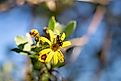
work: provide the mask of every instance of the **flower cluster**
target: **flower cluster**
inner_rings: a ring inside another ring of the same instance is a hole
[[[64,55],[64,51],[68,48],[65,48],[71,45],[71,42],[66,40],[73,32],[76,26],[76,22],[74,21],[70,21],[67,25],[63,25],[57,22],[56,23],[55,17],[52,17],[49,22],[48,25],[44,30],[43,34],[39,33],[40,32],[36,29],[33,29],[24,36],[17,36],[16,35],[15,40],[17,47],[18,48],[13,48],[12,51],[14,51],[18,53],[23,55],[27,55],[29,58],[32,65],[31,70],[32,68],[31,74],[32,72],[32,76],[29,76],[35,81],[56,81],[57,77],[54,73],[53,75],[54,70],[55,72],[59,72],[58,71],[54,69],[57,68],[64,66],[62,65],[65,65],[64,61],[65,61]]]
[[[44,31],[44,35],[40,34],[38,30],[36,29],[32,29],[28,34],[27,32],[26,36],[16,36],[15,40],[17,47],[18,48],[11,49],[14,51],[23,55],[28,55],[33,61],[33,58],[40,62],[41,63],[47,63],[45,64],[49,63],[55,65],[59,63],[59,64],[64,63],[64,53],[61,51],[65,48],[71,45],[71,42],[69,41],[65,41],[65,39],[69,37],[74,30],[76,26],[76,22],[74,21],[70,21],[67,25],[63,25],[57,22],[56,23],[55,17],[52,17],[49,22],[48,25]]]
[[[57,31],[55,32],[50,29],[46,29],[46,34],[42,36],[40,35],[38,30],[37,29],[33,29],[28,33],[27,33],[25,37],[16,37],[15,42],[16,40],[16,43],[18,46],[23,45],[24,45],[24,46],[21,52],[22,53],[24,54],[28,52],[29,53],[34,53],[29,55],[31,56],[33,55],[37,57],[40,62],[45,63],[51,63],[55,65],[59,63],[63,63],[64,61],[64,56],[61,50],[62,49],[66,47],[71,45],[71,42],[69,41],[64,41],[64,40],[66,36],[64,32],[60,33],[59,30],[55,30]],[[37,48],[39,49],[36,49]]]

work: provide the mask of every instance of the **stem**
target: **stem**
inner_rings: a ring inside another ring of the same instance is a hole
[[[40,69],[38,77],[38,81],[42,81],[41,80],[43,76],[42,76],[45,72],[46,74],[46,70],[48,74],[50,75],[52,73],[50,73],[48,68],[46,64],[47,63],[43,63],[44,65],[43,69],[44,67],[47,68],[43,70],[41,69]],[[48,81],[49,81],[49,80],[48,79]]]

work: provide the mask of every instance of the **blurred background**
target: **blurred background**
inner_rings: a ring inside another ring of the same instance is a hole
[[[66,24],[70,21],[72,20],[76,20],[77,22],[77,26],[74,32],[70,37],[69,39],[81,38],[84,40],[82,41],[75,41],[75,45],[77,43],[83,44],[85,39],[86,40],[87,40],[86,44],[78,46],[79,45],[75,46],[70,50],[66,50],[68,51],[66,55],[66,65],[63,67],[59,69],[60,74],[65,78],[65,81],[121,81],[121,27],[121,0],[0,0],[0,55],[0,81],[28,81],[25,78],[27,67],[27,56],[23,56],[11,51],[11,49],[16,47],[14,39],[16,35],[25,35],[25,33],[29,31],[33,28],[37,28],[41,33],[43,29],[43,27],[47,26],[49,18],[52,16],[55,16],[57,21],[61,23],[62,24]]]

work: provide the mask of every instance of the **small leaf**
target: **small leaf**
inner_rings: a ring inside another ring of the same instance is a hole
[[[20,53],[21,51],[23,51],[17,48],[14,48],[10,50],[18,53]]]
[[[49,21],[48,29],[52,30],[53,32],[56,24],[56,21],[54,16],[52,16],[52,17]]]
[[[65,32],[66,36],[67,39],[74,31],[76,27],[76,21],[70,21],[67,25],[63,32]]]
[[[43,49],[40,47],[34,47],[36,48],[32,48],[31,50],[38,53],[39,52]]]
[[[21,44],[18,45],[18,47],[21,51],[22,49],[23,51],[24,47],[27,43],[28,42]]]
[[[21,54],[22,55],[30,55],[30,53],[26,51],[20,50],[22,49],[15,48],[10,50]]]

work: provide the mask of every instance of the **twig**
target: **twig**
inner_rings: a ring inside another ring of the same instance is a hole
[[[90,24],[86,34],[82,37],[80,38],[72,39],[72,41],[71,39],[72,45],[64,50],[65,53],[67,49],[71,48],[72,47],[77,47],[75,48],[74,48],[71,56],[71,61],[73,58],[73,62],[79,55],[81,50],[79,49],[82,47],[86,44],[87,44],[89,40],[96,31],[99,25],[102,20],[103,17],[105,13],[105,7],[99,6],[98,6],[94,15],[91,23]]]

